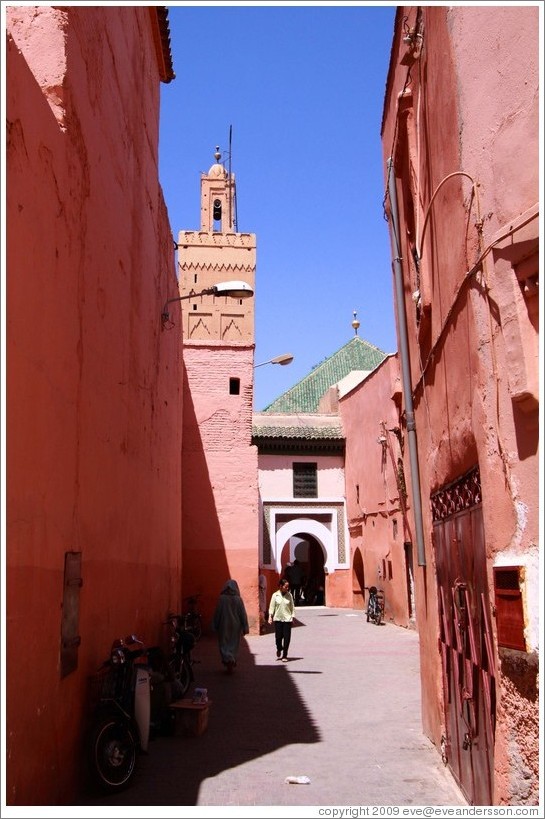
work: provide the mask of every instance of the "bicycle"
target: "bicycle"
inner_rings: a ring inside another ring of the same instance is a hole
[[[366,618],[367,622],[371,622],[376,625],[380,625],[382,621],[384,613],[384,591],[379,589],[375,586],[371,586],[369,589],[369,598],[366,613]]]
[[[198,609],[198,599],[201,595],[200,593],[183,598],[187,605],[187,609],[183,616],[184,618],[184,628],[193,635],[196,642],[202,637],[202,617]]]
[[[183,698],[194,680],[193,667],[194,661],[191,654],[196,642],[195,636],[185,628],[185,616],[169,613],[164,625],[169,625],[171,629],[170,640],[170,650],[167,661],[173,688],[172,692],[174,700]]]

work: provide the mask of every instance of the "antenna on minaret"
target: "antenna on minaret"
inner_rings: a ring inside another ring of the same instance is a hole
[[[233,183],[231,166],[232,158],[232,125],[230,125],[229,134],[229,147],[228,151],[229,163],[228,175],[229,181],[229,189],[231,194],[229,200],[229,224],[230,228],[234,227],[236,232],[238,224],[237,202],[236,191],[236,187]],[[234,220],[233,217],[232,208],[234,204]]]
[[[353,315],[354,317],[352,322],[352,326],[354,329],[356,337],[358,334],[358,328],[360,327],[360,323],[358,319],[357,318],[357,312],[353,310]]]
[[[232,156],[231,158],[232,148],[232,125],[230,125],[229,134],[228,161],[228,169],[229,191],[229,227],[233,228],[232,210],[232,206],[233,190],[232,185],[231,164]]]

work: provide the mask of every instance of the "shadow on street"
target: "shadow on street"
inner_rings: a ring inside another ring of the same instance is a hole
[[[229,768],[234,768],[248,761],[294,743],[315,743],[321,741],[320,733],[288,672],[297,673],[297,656],[291,657],[288,664],[275,662],[274,638],[270,633],[271,649],[271,665],[257,666],[246,642],[241,642],[237,667],[232,675],[227,675],[220,661],[217,643],[214,637],[205,636],[197,643],[194,653],[195,682],[189,693],[196,687],[207,688],[210,701],[208,728],[202,735],[195,737],[178,733],[172,737],[158,737],[149,743],[149,754],[140,756],[137,774],[128,789],[116,794],[106,795],[88,790],[79,805],[196,805],[201,782]],[[294,621],[294,627],[305,627],[300,621]]]

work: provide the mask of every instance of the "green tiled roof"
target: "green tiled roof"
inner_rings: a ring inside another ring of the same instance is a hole
[[[258,448],[260,454],[271,454],[281,452],[288,452],[292,454],[343,454],[345,446],[344,435],[339,417],[334,415],[318,414],[254,413],[253,418],[252,441]]]
[[[319,440],[344,440],[344,435],[340,425],[333,428],[301,427],[290,426],[286,427],[273,425],[271,426],[259,426],[254,424],[253,429],[253,434],[254,438],[277,438],[296,439]]]
[[[320,400],[327,390],[353,371],[373,371],[388,355],[356,335],[337,352],[316,366],[308,375],[266,407],[262,412],[267,413],[310,413],[317,412]]]

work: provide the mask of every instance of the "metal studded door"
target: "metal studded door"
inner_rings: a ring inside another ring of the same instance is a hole
[[[475,468],[457,481],[432,496],[440,627],[439,643],[442,659],[446,733],[444,751],[447,763],[468,801],[475,805],[491,805],[493,796],[493,758],[495,723],[495,670],[488,590],[479,469]]]

